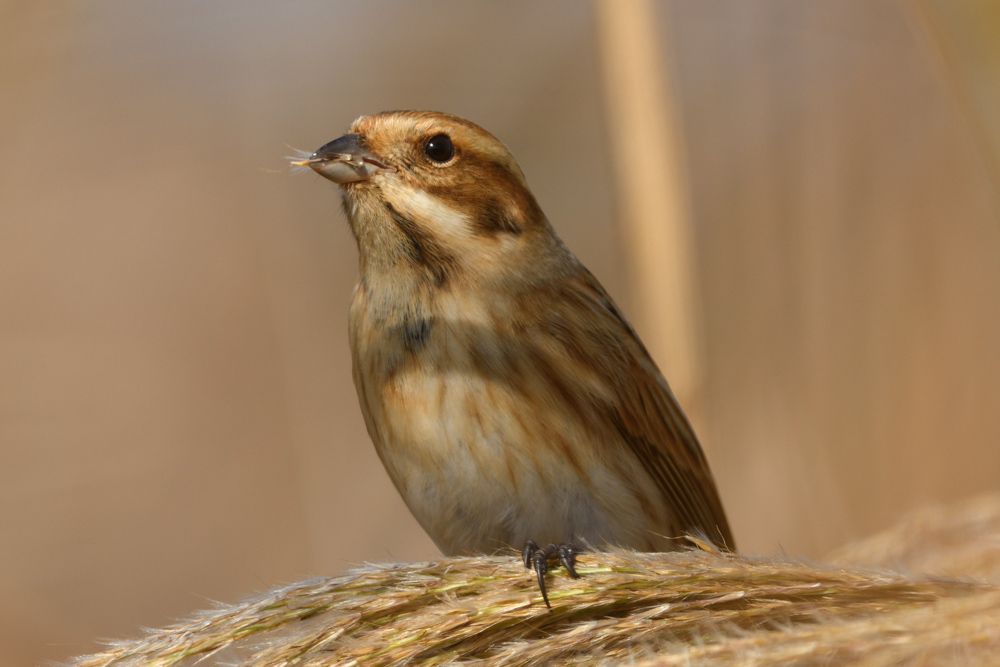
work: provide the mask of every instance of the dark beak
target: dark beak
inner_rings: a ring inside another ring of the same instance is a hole
[[[381,172],[395,172],[396,169],[385,164],[363,147],[361,134],[346,134],[324,145],[311,155],[309,159],[293,163],[299,165],[308,166],[324,177],[339,184],[344,184],[368,180],[375,174]]]

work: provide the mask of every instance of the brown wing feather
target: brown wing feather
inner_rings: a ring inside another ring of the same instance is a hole
[[[610,388],[611,404],[603,406],[625,446],[638,458],[654,480],[679,527],[684,532],[703,533],[718,546],[732,550],[735,543],[707,461],[692,428],[658,369],[639,338],[596,278],[579,264],[576,279],[568,281],[569,291],[560,296],[563,313],[589,306],[591,317],[573,318],[576,331],[574,346],[592,347],[584,356],[607,360],[593,368]]]

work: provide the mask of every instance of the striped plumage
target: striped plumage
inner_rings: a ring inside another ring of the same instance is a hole
[[[721,546],[735,547],[706,459],[689,424],[647,351],[604,289],[556,235],[532,195],[516,162],[501,142],[471,122],[441,113],[404,111],[361,117],[351,126],[351,133],[317,151],[309,165],[342,185],[345,209],[360,252],[360,277],[349,314],[355,385],[369,432],[388,473],[416,518],[445,554],[492,552],[508,546],[520,548],[526,540],[626,546],[641,550],[673,550],[684,533],[702,533]]]

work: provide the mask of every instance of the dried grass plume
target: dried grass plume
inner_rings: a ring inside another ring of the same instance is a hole
[[[246,602],[210,611],[176,627],[153,631],[140,640],[115,643],[102,653],[75,661],[76,667],[122,667],[238,664],[259,667],[358,665],[546,665],[550,664],[651,665],[990,664],[1000,664],[1000,589],[994,584],[851,565],[819,565],[782,558],[759,558],[700,550],[650,554],[625,551],[582,554],[579,569],[584,578],[572,581],[559,569],[551,577],[552,612],[547,611],[533,582],[515,555],[448,559],[425,563],[369,565],[343,576],[311,581],[274,590]],[[947,554],[942,562],[911,560],[929,567],[951,563],[975,564],[975,574],[995,574],[1000,521],[1000,497],[988,497],[947,510],[926,511],[905,520],[899,526],[842,552],[841,561],[879,560],[892,545]]]

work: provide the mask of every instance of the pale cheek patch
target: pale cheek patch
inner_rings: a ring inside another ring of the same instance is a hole
[[[470,238],[472,234],[472,222],[467,214],[449,206],[446,202],[422,190],[407,188],[404,196],[400,197],[400,212],[411,219],[434,235],[440,238],[453,241],[458,241]]]

